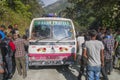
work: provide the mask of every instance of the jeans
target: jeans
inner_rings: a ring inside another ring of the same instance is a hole
[[[12,74],[13,65],[12,64],[12,57],[8,56],[5,56],[6,63],[7,73],[8,74]]]
[[[26,70],[28,70],[28,63],[29,63],[28,59],[28,55],[27,53],[25,57],[26,59]]]
[[[107,73],[112,71],[112,66],[113,68],[112,63],[112,59],[105,59],[105,69],[106,75]]]
[[[87,68],[87,80],[99,80],[100,78],[101,66],[92,66],[88,65]]]
[[[3,74],[0,74],[0,80],[3,80]]]
[[[107,74],[105,70],[105,67],[103,67],[102,66],[101,71],[103,78],[102,80],[109,80]]]

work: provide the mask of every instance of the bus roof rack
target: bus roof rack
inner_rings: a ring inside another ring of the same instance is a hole
[[[44,14],[43,17],[58,17],[56,13],[50,13],[48,14]]]

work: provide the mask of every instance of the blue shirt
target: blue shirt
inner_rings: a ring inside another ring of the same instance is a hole
[[[0,34],[2,38],[1,37],[2,40],[6,37],[4,32],[0,30]]]

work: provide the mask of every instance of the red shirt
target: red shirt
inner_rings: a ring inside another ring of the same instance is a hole
[[[15,51],[15,44],[11,41],[10,40],[9,45],[13,52]]]

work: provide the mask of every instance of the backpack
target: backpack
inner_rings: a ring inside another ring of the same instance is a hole
[[[10,39],[5,39],[4,42],[6,44],[5,47],[5,51],[6,49],[5,54],[9,56],[13,56],[13,52],[14,53],[11,48],[9,44],[10,43]]]

